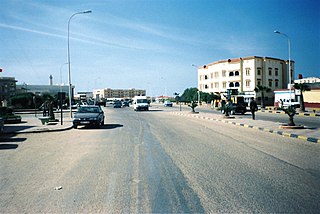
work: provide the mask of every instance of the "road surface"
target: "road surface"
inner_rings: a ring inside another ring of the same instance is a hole
[[[254,130],[214,121],[209,121],[170,114],[170,108],[154,107],[148,112],[134,112],[131,107],[118,109],[104,108],[106,115],[106,125],[99,129],[83,128],[56,133],[25,134],[1,138],[1,144],[17,145],[0,150],[0,213],[34,213],[38,212],[63,213],[87,212],[98,213],[181,213],[228,212],[297,213],[317,213],[320,209],[319,203],[320,199],[320,149],[319,145]]]

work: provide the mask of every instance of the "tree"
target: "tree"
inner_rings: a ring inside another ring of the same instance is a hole
[[[213,93],[201,92],[200,91],[201,100],[207,103],[209,103],[213,100],[221,99],[219,98],[221,97]]]
[[[185,89],[185,90],[181,96],[181,100],[185,102],[191,102],[197,100],[198,89],[196,88],[189,88]]]
[[[304,112],[305,110],[304,99],[303,92],[308,91],[310,91],[310,89],[308,85],[304,83],[296,83],[295,85],[294,83],[294,88],[297,89],[301,90],[300,91],[300,112]]]
[[[192,113],[196,113],[195,110],[196,107],[198,106],[196,102],[192,101],[191,100],[191,104],[187,106],[191,107],[192,111]]]
[[[261,108],[265,108],[265,93],[270,92],[271,90],[271,89],[265,86],[259,85],[258,84],[254,90],[256,93],[260,92],[261,94]]]
[[[291,106],[288,106],[288,108],[282,108],[282,109],[289,117],[288,127],[289,126],[295,126],[294,119],[294,117],[296,113],[295,107]]]
[[[13,107],[18,108],[33,108],[33,96],[36,96],[32,93],[28,92],[27,93],[23,93],[17,94],[11,97],[11,103]]]

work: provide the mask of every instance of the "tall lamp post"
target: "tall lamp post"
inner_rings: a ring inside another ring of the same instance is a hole
[[[280,31],[275,30],[274,33],[282,35],[286,37],[288,41],[288,51],[289,57],[288,62],[289,66],[288,64],[289,74],[289,91],[290,95],[289,104],[291,107],[291,88],[292,78],[291,67],[290,54],[290,50],[291,46],[290,48],[291,45],[289,36],[284,33],[278,32]]]
[[[71,101],[72,93],[71,74],[71,70],[70,53],[70,22],[73,17],[80,14],[90,13],[93,11],[89,10],[85,10],[87,11],[77,12],[71,15],[68,21],[68,75],[69,91],[69,101],[70,115],[71,119],[72,117],[72,105]]]
[[[200,105],[200,101],[201,99],[200,94],[200,90],[199,88],[197,92],[198,96],[198,105]],[[198,69],[198,68],[199,67],[194,64],[193,64],[190,66],[194,67]]]

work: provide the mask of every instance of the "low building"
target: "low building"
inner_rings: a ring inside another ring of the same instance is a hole
[[[30,92],[36,95],[38,95],[49,94],[53,96],[58,94],[58,92],[65,92],[67,97],[69,94],[69,86],[67,85],[35,85],[23,84],[21,85],[17,85],[17,93],[23,93]],[[74,94],[74,86],[72,86],[72,98]]]
[[[296,80],[294,82],[299,84],[300,83],[306,84],[310,90],[311,91],[304,91],[303,93],[304,103],[306,108],[320,108],[320,78],[314,77],[306,77],[308,78],[304,78]]]

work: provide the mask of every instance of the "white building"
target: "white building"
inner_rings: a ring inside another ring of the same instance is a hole
[[[314,77],[308,77],[306,78],[305,78],[294,80],[295,83],[320,83],[320,78]]]
[[[251,57],[238,58],[222,60],[205,65],[198,68],[198,90],[203,92],[212,93],[224,93],[229,89],[237,89],[240,94],[256,97],[259,103],[261,100],[260,93],[256,94],[254,90],[257,85],[265,86],[270,88],[272,92],[265,95],[266,103],[272,104],[274,96],[273,92],[275,90],[287,88],[289,81],[289,75],[287,61],[269,57],[249,56]],[[291,61],[291,77],[294,77],[294,61]]]

